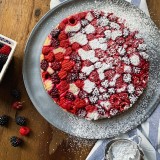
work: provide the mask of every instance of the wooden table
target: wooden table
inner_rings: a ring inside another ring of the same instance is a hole
[[[0,0],[0,33],[9,37],[17,41],[18,43],[14,57],[14,59],[11,64],[0,86],[0,114],[6,114],[10,116],[10,121],[8,127],[5,128],[1,127],[0,130],[0,160],[84,160],[88,154],[95,142],[95,140],[86,140],[70,136],[60,131],[49,124],[37,111],[32,104],[26,92],[23,81],[22,76],[22,64],[24,52],[24,47],[27,39],[30,33],[34,26],[43,15],[49,10],[49,6],[50,0]],[[24,145],[22,147],[18,148],[11,147],[9,140],[11,136],[20,136],[18,132],[19,128],[15,122],[15,116],[20,115],[28,117],[28,125],[32,130],[32,131],[29,137],[22,137],[24,141]],[[25,101],[24,108],[20,111],[16,111],[11,108],[11,104],[13,100],[9,92],[14,88],[19,88],[22,93],[22,101]],[[160,23],[159,19],[160,13],[160,0],[147,0],[151,16],[156,24],[160,27]]]

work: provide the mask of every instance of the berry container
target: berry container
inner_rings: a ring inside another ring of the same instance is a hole
[[[17,44],[17,42],[5,36],[0,34],[0,43],[1,43],[10,47],[11,47],[10,53],[9,54],[7,60],[3,66],[0,72],[0,82],[1,82],[9,65],[11,61]]]

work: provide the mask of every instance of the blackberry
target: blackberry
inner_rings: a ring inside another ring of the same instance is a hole
[[[70,83],[75,82],[78,78],[78,73],[74,73],[72,71],[70,74],[69,72],[66,78],[67,82]]]
[[[9,117],[7,115],[4,115],[0,116],[0,126],[6,126],[7,125],[9,121]]]
[[[2,65],[3,66],[6,62],[8,58],[8,55],[2,54],[0,54],[0,65]]]
[[[0,43],[0,48],[1,48],[5,45],[3,43]]]
[[[92,11],[93,16],[98,19],[99,17],[100,19],[101,13],[102,12],[96,11]]]
[[[79,109],[77,113],[78,116],[82,118],[84,118],[85,117],[87,113],[85,109]]]
[[[51,45],[55,48],[57,48],[59,45],[60,44],[58,40],[54,38],[53,38],[51,42]]]
[[[84,20],[81,20],[81,23],[83,27],[87,26],[89,23],[86,19],[82,19]]]
[[[50,34],[52,37],[53,38],[57,38],[60,32],[60,30],[58,29],[53,29]]]
[[[71,101],[74,101],[75,99],[75,97],[73,93],[69,92],[67,92],[65,96],[65,98]]]
[[[26,118],[21,116],[17,116],[16,119],[16,124],[21,126],[25,126],[26,124]]]
[[[51,64],[51,68],[54,70],[60,70],[61,68],[61,64],[58,62],[54,62]]]
[[[87,93],[86,92],[81,90],[78,94],[78,97],[81,99],[85,99],[87,97]]]
[[[70,59],[76,62],[78,62],[82,59],[81,58],[77,53],[73,52],[70,56]]]
[[[101,108],[100,108],[97,110],[99,114],[103,115],[107,114],[106,113],[105,109]]]
[[[51,97],[54,98],[58,98],[59,97],[59,93],[58,89],[54,87],[50,92]]]
[[[58,75],[59,74],[54,73],[51,75],[51,79],[54,84],[59,84],[60,83],[60,79]]]
[[[48,66],[48,62],[47,61],[43,59],[41,62],[41,69],[45,71],[47,70]]]
[[[17,147],[21,145],[22,145],[23,142],[22,139],[19,138],[15,136],[13,136],[10,138],[10,142],[13,147]]]
[[[16,99],[16,100],[20,100],[21,98],[21,92],[19,90],[15,89],[14,88],[11,92],[12,97]]]

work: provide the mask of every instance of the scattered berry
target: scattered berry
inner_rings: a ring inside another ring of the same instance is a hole
[[[19,90],[15,89],[14,88],[11,92],[11,94],[13,97],[14,98],[18,100],[22,99],[21,98],[21,92]]]
[[[4,45],[0,50],[0,54],[10,55],[9,54],[11,50],[11,47],[7,45]]]
[[[21,116],[17,116],[16,119],[16,124],[21,126],[25,126],[26,124],[26,118]]]
[[[22,104],[24,103],[22,102],[17,101],[12,104],[12,108],[17,109],[18,109],[18,110],[22,108],[24,106]]]
[[[61,68],[61,64],[60,63],[55,61],[56,62],[54,62],[51,64],[51,68],[54,70],[60,70]]]
[[[7,115],[3,115],[1,116],[0,117],[0,126],[6,126],[8,124],[9,118]]]
[[[55,48],[57,48],[59,45],[59,41],[58,40],[53,38],[51,41],[51,45]]]
[[[54,84],[59,84],[60,83],[60,79],[58,75],[59,74],[54,73],[51,75],[51,79]]]
[[[67,77],[66,78],[67,82],[71,83],[77,80],[78,78],[78,74],[76,73],[68,73]]]
[[[23,126],[21,127],[20,128],[19,133],[23,136],[27,136],[30,132],[30,128]]]
[[[22,145],[23,142],[22,139],[19,138],[15,136],[12,136],[10,140],[10,142],[13,147],[17,147],[21,145]]]
[[[57,88],[54,87],[50,92],[51,97],[54,98],[58,98],[59,97],[59,93]]]

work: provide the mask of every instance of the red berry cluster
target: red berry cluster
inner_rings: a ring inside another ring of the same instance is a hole
[[[86,117],[88,112],[89,113],[96,111],[103,116],[105,115],[109,117],[122,112],[128,108],[134,103],[129,97],[134,95],[137,99],[146,86],[148,81],[149,63],[140,53],[146,52],[146,48],[139,48],[139,46],[144,44],[144,40],[141,38],[137,38],[138,31],[132,32],[126,27],[124,21],[117,17],[112,13],[107,14],[101,11],[94,11],[92,10],[75,14],[61,21],[57,28],[52,30],[52,31],[48,37],[51,41],[49,45],[43,45],[42,52],[43,57],[41,61],[41,67],[42,79],[44,83],[48,80],[50,80],[52,84],[52,89],[47,90],[49,94],[57,104],[67,111],[77,115]],[[107,44],[107,49],[98,48],[94,49],[95,53],[95,57],[99,59],[99,63],[97,65],[89,60],[82,60],[78,52],[80,48],[86,51],[93,50],[90,45],[89,42],[96,39],[101,40],[106,42],[100,42]],[[86,36],[88,43],[84,45],[82,45],[76,42],[71,43],[69,39],[77,33],[84,33]],[[96,84],[96,88],[101,89],[101,90],[96,91],[96,89],[89,93],[83,90],[84,82],[87,79]],[[112,69],[108,69],[104,70],[104,79],[101,80],[98,72],[99,64],[101,68],[102,63],[113,64]],[[80,23],[81,27],[77,32],[66,32],[66,27],[70,26],[74,27]],[[96,66],[88,76],[82,70],[83,67],[91,67]],[[86,33],[85,28],[88,25],[92,25],[95,30],[93,33]],[[112,107],[106,109],[100,102],[109,101]],[[138,57],[140,63],[133,65],[130,59],[133,57]],[[78,89],[78,93],[73,93],[69,88],[74,84]],[[128,88],[129,84],[133,84],[134,90],[128,93]],[[113,80],[116,75],[120,75],[115,81],[115,85],[109,85]],[[114,38],[114,34],[111,36],[109,35],[114,32],[121,35]],[[104,91],[108,94],[110,95],[105,95]],[[105,24],[107,20],[109,24]]]

